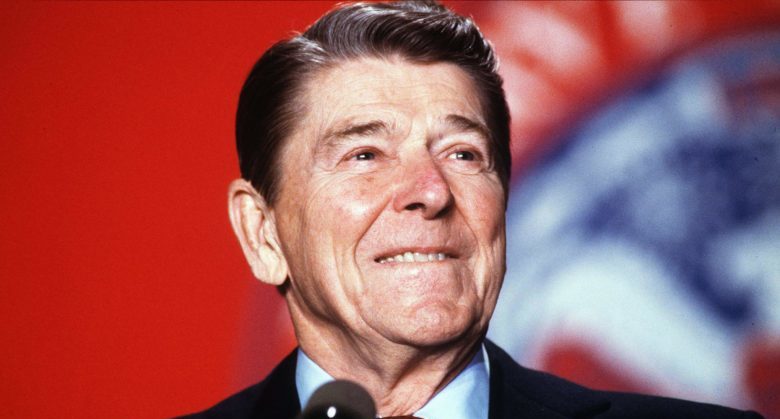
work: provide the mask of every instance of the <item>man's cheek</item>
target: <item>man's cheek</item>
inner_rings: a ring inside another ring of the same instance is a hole
[[[390,194],[387,188],[378,188],[370,183],[362,182],[357,182],[336,189],[334,194],[329,198],[328,207],[333,209],[334,219],[330,221],[337,225],[336,231],[356,240],[365,233],[386,205]]]

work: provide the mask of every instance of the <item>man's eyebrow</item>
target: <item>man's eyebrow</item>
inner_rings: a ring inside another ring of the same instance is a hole
[[[375,120],[363,123],[353,123],[339,124],[326,132],[322,137],[321,143],[325,145],[337,144],[348,137],[365,136],[371,135],[381,131],[388,131],[389,129],[385,121]]]
[[[445,119],[447,123],[454,126],[461,131],[473,131],[483,136],[486,140],[490,138],[490,132],[484,124],[464,116],[456,114],[448,114]]]

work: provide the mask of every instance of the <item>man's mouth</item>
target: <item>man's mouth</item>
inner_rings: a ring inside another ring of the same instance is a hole
[[[443,261],[453,257],[443,252],[424,253],[407,251],[398,254],[379,258],[375,261],[381,264],[388,263],[419,263]]]

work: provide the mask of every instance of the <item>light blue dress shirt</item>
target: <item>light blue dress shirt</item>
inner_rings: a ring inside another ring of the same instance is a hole
[[[466,368],[462,371],[443,389],[430,400],[413,415],[425,419],[487,419],[489,402],[489,362],[483,345]],[[299,349],[296,368],[296,385],[301,406],[305,406],[314,391],[322,385],[334,379]]]

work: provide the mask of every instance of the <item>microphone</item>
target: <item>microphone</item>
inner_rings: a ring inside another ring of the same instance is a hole
[[[375,419],[376,409],[373,399],[363,387],[351,381],[345,380],[335,380],[321,386],[313,393],[306,406],[298,419]]]

